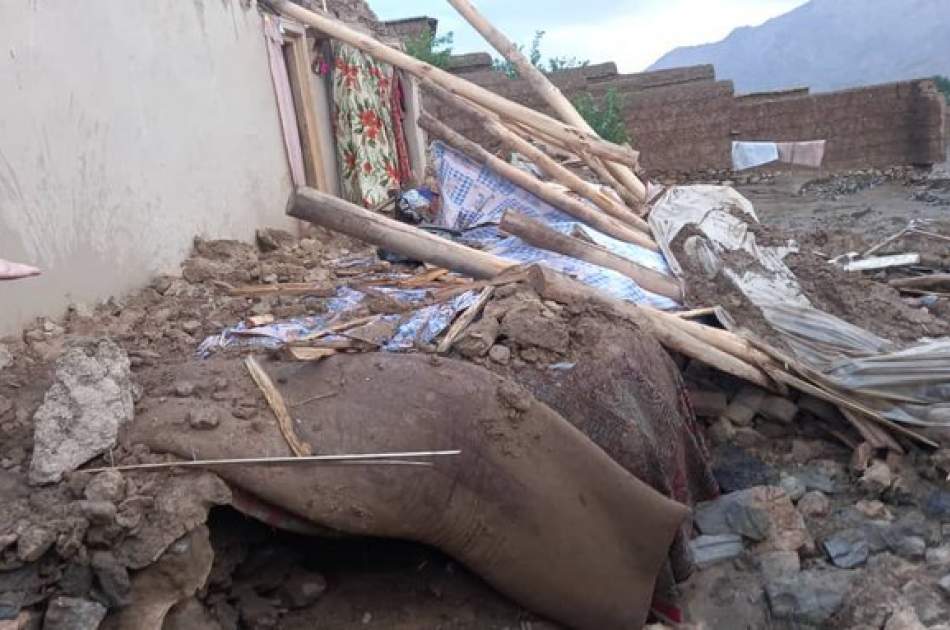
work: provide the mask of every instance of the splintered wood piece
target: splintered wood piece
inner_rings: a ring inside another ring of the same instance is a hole
[[[337,350],[331,348],[288,346],[286,349],[289,356],[295,360],[307,362],[318,361],[337,354]]]
[[[481,292],[476,300],[452,325],[437,347],[437,352],[441,354],[447,353],[451,348],[455,341],[474,320],[482,310],[494,291],[494,286],[487,286]]]
[[[279,429],[292,452],[299,457],[313,455],[312,447],[297,436],[293,426],[293,421],[286,404],[282,396],[266,372],[260,365],[253,356],[247,356],[244,361],[247,369],[252,378],[263,394],[277,420]]]

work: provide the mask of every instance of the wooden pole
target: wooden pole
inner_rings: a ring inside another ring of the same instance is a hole
[[[651,234],[648,223],[605,193],[598,186],[586,181],[558,163],[543,151],[506,127],[491,113],[465,99],[453,98],[451,94],[431,82],[424,82],[425,87],[446,103],[457,108],[473,118],[497,140],[510,150],[521,153],[538,166],[543,173],[579,195],[589,200],[604,212],[646,234]]]
[[[561,120],[585,132],[596,135],[592,128],[557,87],[537,68],[531,63],[509,39],[482,16],[468,0],[447,0],[505,59],[514,65],[518,72],[553,109]],[[646,190],[644,185],[631,170],[621,165],[608,163],[607,168],[639,201],[645,201]]]
[[[424,261],[461,272],[476,278],[490,278],[517,263],[441,238],[409,225],[369,211],[341,199],[310,188],[300,187],[291,199],[287,212],[291,216],[353,237],[414,259]]]
[[[646,290],[679,301],[683,299],[682,290],[678,283],[671,278],[651,269],[624,258],[598,245],[559,232],[540,222],[513,211],[506,211],[499,226],[502,230],[519,237],[524,241],[536,247],[565,255],[616,271],[630,278]]]
[[[658,246],[646,235],[626,225],[578,199],[571,197],[559,189],[534,177],[492,154],[482,147],[453,130],[423,111],[419,120],[420,126],[431,134],[445,141],[450,145],[489,167],[493,171],[559,209],[598,230],[615,238],[642,246],[653,251],[659,251]]]
[[[402,69],[419,78],[428,78],[453,94],[466,98],[500,115],[523,123],[533,128],[541,129],[567,143],[579,143],[590,153],[613,161],[635,165],[637,161],[637,154],[631,148],[608,142],[587,131],[563,123],[540,112],[513,102],[484,88],[415,58],[383,43],[371,36],[354,30],[336,19],[307,10],[289,0],[268,0],[269,4],[281,14],[313,27],[331,37],[354,47],[381,61]]]

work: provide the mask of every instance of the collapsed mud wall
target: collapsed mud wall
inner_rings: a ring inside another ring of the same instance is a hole
[[[930,80],[916,80],[813,95],[804,87],[766,94],[736,95],[731,81],[717,81],[713,66],[705,65],[633,74],[617,74],[615,64],[608,63],[552,74],[551,78],[570,99],[587,92],[599,97],[612,88],[622,95],[627,125],[635,147],[642,152],[644,168],[655,174],[681,174],[709,170],[722,171],[731,169],[730,149],[732,140],[828,140],[825,168],[832,170],[943,162],[946,145],[944,116],[946,105]],[[492,69],[490,54],[471,54],[455,57],[449,70],[510,99],[552,113],[525,81]],[[459,117],[450,107],[429,101],[436,115],[473,139],[489,146],[493,142],[476,122]]]

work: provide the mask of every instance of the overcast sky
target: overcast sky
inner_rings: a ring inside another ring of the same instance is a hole
[[[528,45],[536,29],[547,31],[540,49],[545,58],[552,56],[572,56],[592,62],[615,61],[623,73],[641,71],[674,47],[719,41],[739,26],[756,25],[804,4],[805,0],[479,0],[475,4],[483,14],[514,41]],[[488,46],[445,0],[367,0],[381,19],[393,19],[425,15],[439,19],[439,32],[454,31],[456,53],[487,51]]]

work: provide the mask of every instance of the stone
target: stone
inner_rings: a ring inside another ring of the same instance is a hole
[[[868,494],[876,497],[881,495],[890,488],[893,481],[893,475],[887,464],[881,461],[873,461],[868,467],[859,480],[859,486]]]
[[[805,494],[799,501],[797,506],[800,513],[806,516],[815,518],[827,516],[830,513],[831,507],[829,499],[820,491],[812,491]]]
[[[793,502],[798,502],[806,492],[806,486],[796,477],[782,473],[779,481],[779,485],[786,493]]]
[[[66,473],[115,446],[119,427],[130,421],[134,412],[129,356],[111,340],[102,339],[66,351],[57,362],[54,382],[47,392],[43,403],[34,415],[34,448],[29,478],[35,483],[50,483],[59,481]]]
[[[185,398],[191,397],[195,395],[197,388],[193,382],[187,381],[177,381],[174,385],[174,393],[176,397]]]
[[[8,349],[6,345],[0,344],[0,371],[1,371],[12,365],[14,361],[13,353]]]
[[[891,616],[886,623],[883,630],[928,630],[921,622],[913,608],[906,607],[900,609],[893,614]]]
[[[305,608],[313,604],[320,598],[327,588],[327,582],[322,575],[312,572],[299,571],[291,574],[278,591],[281,600],[288,608],[295,609]]]
[[[733,438],[733,442],[740,447],[746,448],[763,445],[768,441],[764,435],[752,427],[738,427]]]
[[[44,619],[43,630],[97,630],[104,618],[107,611],[106,607],[99,603],[80,598],[68,597],[56,597],[49,602]]]
[[[261,228],[256,231],[256,241],[259,248],[262,252],[272,252],[282,248],[290,248],[295,244],[296,240],[294,236],[286,231],[274,228]]]
[[[821,459],[811,463],[795,473],[808,490],[816,490],[826,494],[836,494],[842,481],[848,477],[843,466],[837,462],[826,459]]]
[[[932,518],[940,519],[943,523],[950,523],[950,491],[937,489],[928,494],[923,507],[924,511]]]
[[[201,406],[189,411],[187,415],[188,422],[191,427],[198,430],[210,430],[219,426],[220,422],[220,415],[219,410],[213,407]]]
[[[25,525],[17,530],[17,555],[18,559],[24,562],[34,562],[44,555],[53,545],[56,541],[57,537],[57,533],[51,529],[45,527]]]
[[[790,424],[794,419],[798,412],[798,406],[793,402],[787,398],[781,396],[769,395],[763,401],[759,409],[759,414],[768,419],[783,424]]]
[[[89,520],[91,524],[106,525],[111,524],[115,522],[117,511],[116,505],[108,501],[98,501],[84,500],[77,502],[83,516]]]
[[[506,346],[498,344],[492,346],[489,352],[489,358],[493,361],[499,364],[506,365],[510,362],[511,354],[510,349]]]
[[[841,606],[856,572],[838,570],[826,571],[814,569],[801,572],[795,575],[766,580],[765,587],[767,599],[773,618],[800,624],[808,624],[819,626],[829,620]]]
[[[945,599],[933,588],[917,580],[910,580],[901,587],[901,592],[913,608],[921,622],[928,626],[950,620],[950,606],[946,605]]]
[[[539,325],[541,306],[539,302],[528,302],[514,307],[504,314],[499,331],[501,335],[522,347],[535,347],[559,353],[567,352],[570,336],[566,323],[559,319],[548,319],[544,321],[544,325]]]
[[[767,579],[777,579],[798,573],[801,569],[801,563],[800,558],[797,552],[787,551],[773,551],[760,554],[757,557],[759,568],[763,575]]]
[[[847,569],[855,568],[866,563],[870,553],[868,540],[863,531],[855,527],[837,532],[823,541],[822,546],[832,563],[838,568]]]
[[[937,582],[939,588],[946,597],[950,598],[950,574],[948,574],[943,577]]]
[[[485,314],[481,319],[469,326],[467,330],[455,344],[455,348],[459,353],[468,358],[473,358],[485,356],[494,344],[499,332],[499,325],[498,320]]]
[[[859,500],[854,507],[856,510],[868,518],[874,520],[884,520],[888,521],[893,520],[894,517],[889,508],[882,502],[878,500]]]
[[[699,568],[705,568],[720,562],[738,557],[744,549],[742,537],[734,534],[720,534],[718,535],[700,535],[689,543],[694,562]]]
[[[743,449],[731,444],[726,444],[715,449],[712,457],[713,465],[713,473],[723,492],[727,493],[745,489],[755,486],[769,485],[779,478],[774,470],[757,457]]]
[[[183,331],[188,334],[193,334],[201,330],[202,325],[200,321],[196,320],[187,320],[182,322],[180,326]]]
[[[0,419],[14,409],[14,403],[9,399],[1,395],[0,396]]]
[[[754,541],[766,540],[771,526],[768,513],[760,507],[753,504],[751,493],[738,492],[720,497],[712,501],[699,503],[694,509],[694,521],[697,528],[701,533],[714,535],[731,534],[742,536]]]
[[[117,503],[125,497],[126,482],[121,472],[113,470],[109,470],[97,474],[91,478],[85,487],[84,492],[86,499],[93,501],[106,501]]]
[[[719,419],[709,427],[708,432],[709,439],[713,444],[720,445],[730,445],[734,444],[734,438],[736,434],[736,429],[729,420],[723,417]]]
[[[921,536],[887,536],[885,541],[889,549],[895,554],[906,559],[916,561],[923,560],[925,557],[927,546],[926,542]]]
[[[740,426],[750,426],[760,407],[765,400],[767,394],[764,390],[750,386],[746,386],[739,390],[723,413],[723,417],[727,419],[735,425]]]
[[[219,630],[229,627],[238,627],[236,618],[233,626],[229,626],[219,622],[196,597],[190,597],[172,607],[167,616],[162,626],[162,630]]]
[[[131,582],[127,568],[121,564],[111,552],[105,551],[95,551],[91,557],[90,564],[95,574],[96,582],[106,601],[110,607],[121,607],[129,604],[131,597]]]
[[[925,556],[926,564],[931,567],[944,567],[950,569],[950,543],[938,547],[932,548],[927,550]]]

